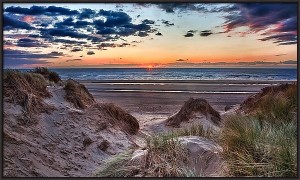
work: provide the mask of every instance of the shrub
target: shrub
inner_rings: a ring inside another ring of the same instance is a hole
[[[54,72],[50,72],[49,75],[49,81],[54,81],[52,82],[59,83],[57,82],[61,81],[61,79],[58,74],[59,73]]]

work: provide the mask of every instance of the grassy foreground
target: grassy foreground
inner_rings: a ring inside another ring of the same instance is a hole
[[[259,99],[250,113],[245,114],[239,113],[226,117],[220,132],[215,132],[209,129],[204,130],[202,125],[196,124],[191,127],[175,132],[155,136],[148,139],[146,148],[148,151],[145,162],[136,164],[131,162],[131,159],[133,150],[117,156],[106,164],[96,175],[103,177],[114,177],[119,176],[123,177],[138,176],[165,177],[169,176],[176,177],[187,177],[196,176],[193,170],[186,168],[187,153],[186,149],[177,142],[172,140],[176,137],[183,136],[200,136],[213,140],[223,147],[223,151],[222,155],[227,165],[226,176],[233,177],[297,177],[297,119],[296,115],[297,109],[297,86],[291,86],[285,90],[276,94],[272,92]]]

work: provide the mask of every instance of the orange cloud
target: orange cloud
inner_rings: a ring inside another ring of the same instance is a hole
[[[35,20],[35,17],[27,15],[28,16],[25,16],[21,19],[24,21],[28,23],[30,23]]]

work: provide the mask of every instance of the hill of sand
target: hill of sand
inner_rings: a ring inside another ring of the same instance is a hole
[[[139,124],[135,118],[120,108],[110,104],[103,104],[95,101],[91,95],[85,93],[86,88],[76,89],[81,87],[76,81],[70,81],[75,89],[70,93],[64,86],[47,86],[43,91],[48,96],[43,96],[36,94],[28,84],[24,78],[22,78],[22,84],[4,84],[6,92],[12,92],[19,91],[23,93],[27,104],[11,101],[14,97],[6,96],[4,100],[4,152],[4,160],[3,164],[4,170],[4,176],[21,177],[44,176],[58,177],[69,176],[79,176],[83,177],[90,176],[101,166],[102,162],[111,156],[133,147],[137,146],[135,142],[136,134],[139,129]],[[33,108],[40,108],[45,106],[51,107],[51,111],[42,111]],[[32,105],[29,97],[33,97],[39,102]],[[29,117],[28,106],[32,111]],[[18,86],[16,91],[12,85]],[[72,98],[72,93],[76,96]]]

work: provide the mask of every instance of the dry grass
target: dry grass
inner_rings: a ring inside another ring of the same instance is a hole
[[[297,119],[294,114],[297,107],[297,85],[282,85],[273,87],[265,88],[262,92],[251,97],[244,102],[242,108],[246,110],[250,115],[241,115],[239,114],[229,117],[225,120],[224,127],[221,134],[220,141],[224,149],[224,156],[228,163],[230,176],[283,177],[297,177]]]
[[[281,86],[283,87],[265,89],[263,93],[257,95],[255,100],[247,100],[251,104],[247,108],[249,115],[236,114],[225,119],[221,132],[216,133],[211,129],[205,130],[201,124],[195,124],[192,126],[178,131],[165,134],[159,134],[147,139],[147,153],[145,163],[139,164],[131,163],[132,151],[112,159],[109,163],[104,165],[103,168],[97,175],[103,177],[130,177],[134,176],[143,177],[186,177],[197,175],[192,169],[187,169],[188,159],[188,155],[186,149],[173,139],[177,137],[184,136],[201,136],[209,139],[213,139],[221,145],[223,149],[223,157],[226,161],[228,176],[237,177],[297,177],[297,119],[291,115],[297,108],[297,88],[294,86]],[[189,116],[190,112],[203,108],[201,111],[208,112],[204,105],[191,104],[186,107],[191,107],[190,110],[183,108],[181,118],[186,120]],[[180,123],[178,119],[174,121]],[[192,106],[199,107],[194,109]]]
[[[66,93],[65,99],[70,102],[73,103],[76,108],[81,108],[83,109],[90,105],[94,104],[95,102],[94,98],[93,97],[86,88],[85,86],[71,79],[70,79],[66,81],[64,89]]]
[[[200,99],[196,99],[190,98],[189,100],[185,102],[185,103],[180,110],[176,115],[171,117],[168,119],[167,120],[167,124],[168,126],[179,127],[181,122],[186,121],[187,121],[191,118],[194,113],[199,112],[207,116],[210,114],[212,115],[211,119],[214,124],[219,125],[219,124],[221,120],[220,114],[210,106],[208,102],[204,99],[198,98]]]
[[[192,169],[188,169],[187,165],[190,161],[187,149],[177,141],[177,137],[188,135],[195,136],[200,136],[210,138],[214,136],[212,130],[205,130],[201,124],[194,124],[193,126],[187,129],[183,130],[179,132],[172,132],[164,134],[159,134],[153,137],[147,138],[147,152],[145,159],[146,159],[144,163],[133,163],[131,160],[133,150],[117,156],[105,164],[98,174],[96,175],[102,177],[130,177],[134,176],[141,177],[195,177],[196,173]]]
[[[100,109],[99,110],[111,118],[109,121],[112,125],[116,125],[120,127],[121,129],[130,134],[135,134],[138,132],[139,128],[139,124],[136,118],[119,107],[111,103],[107,103],[109,104],[96,104],[95,103],[94,108]]]
[[[236,115],[236,116],[229,117],[221,134],[220,142],[224,149],[224,157],[227,161],[229,166],[229,176],[239,176],[274,177],[293,177],[297,176],[297,127],[295,122],[284,123],[279,126],[265,122],[263,123],[256,118],[251,116],[249,117]]]
[[[41,74],[44,78],[50,80],[48,81],[53,81],[55,83],[59,83],[57,82],[61,81],[61,79],[57,73],[52,71],[50,71],[45,67],[37,67],[31,72]]]
[[[30,73],[22,73],[18,71],[12,70],[8,70],[4,72],[3,84],[4,94],[4,99],[5,101],[20,105],[24,108],[23,116],[18,119],[21,120],[23,124],[27,124],[30,122],[34,122],[34,119],[36,119],[36,114],[43,112],[49,113],[55,108],[44,103],[43,98],[50,97],[52,96],[47,90],[47,83],[43,76],[38,74]]]

